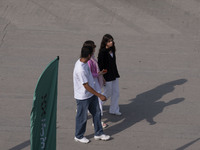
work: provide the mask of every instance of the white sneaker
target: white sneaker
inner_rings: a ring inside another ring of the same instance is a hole
[[[114,114],[120,116],[123,114],[121,112],[117,112],[117,113]]]
[[[79,139],[75,137],[74,140],[77,142],[86,143],[84,144],[89,143],[89,139],[88,139],[85,137],[84,137],[81,139]]]
[[[110,136],[108,135],[103,134],[99,136],[94,136],[94,139],[97,140],[102,140],[106,141],[110,139]]]
[[[118,113],[109,113],[113,115],[121,116],[123,114],[120,112],[116,112]]]

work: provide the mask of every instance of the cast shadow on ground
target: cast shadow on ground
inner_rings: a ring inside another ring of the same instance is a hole
[[[116,134],[126,129],[143,120],[145,120],[151,125],[153,125],[157,123],[154,119],[154,117],[161,113],[165,107],[180,103],[180,102],[184,101],[184,98],[176,98],[167,102],[167,103],[163,101],[159,101],[163,96],[175,90],[175,86],[184,84],[188,80],[184,79],[180,79],[178,80],[172,81],[158,86],[155,88],[140,94],[135,97],[135,98],[131,99],[129,104],[121,105],[120,106],[120,111],[123,113],[122,116],[117,116],[108,114],[109,106],[104,106],[104,110],[106,111],[104,114],[103,119],[107,122],[115,122],[116,124],[105,129],[104,130],[105,133],[111,135],[111,136]],[[92,135],[89,135],[88,138],[92,137]]]
[[[30,140],[26,140],[28,141],[23,141],[25,142],[21,143],[20,144],[13,147],[8,150],[21,150],[30,145]]]
[[[176,149],[177,150],[184,150],[192,145],[200,140],[200,138],[198,138],[194,140]]]

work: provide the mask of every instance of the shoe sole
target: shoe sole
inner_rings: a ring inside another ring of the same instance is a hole
[[[95,138],[93,139],[97,140],[101,140],[105,141],[110,140],[110,137],[107,139]]]
[[[85,144],[89,143],[91,141],[86,142],[82,142],[76,139],[74,139],[75,142],[79,142]]]

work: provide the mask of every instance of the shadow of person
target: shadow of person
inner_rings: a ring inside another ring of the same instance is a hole
[[[176,98],[167,102],[167,103],[163,101],[159,101],[163,96],[175,90],[175,86],[184,84],[188,80],[184,79],[180,79],[178,80],[173,81],[160,85],[153,89],[140,94],[135,97],[135,98],[131,99],[129,104],[120,105],[120,111],[123,113],[122,116],[116,116],[108,114],[108,112],[109,106],[104,106],[104,110],[107,110],[104,114],[103,118],[108,118],[104,121],[107,122],[115,122],[115,124],[105,129],[104,130],[106,134],[114,135],[132,126],[138,122],[145,120],[151,125],[153,125],[157,123],[154,121],[154,117],[159,114],[163,111],[165,107],[180,103],[180,102],[184,101],[184,98]]]

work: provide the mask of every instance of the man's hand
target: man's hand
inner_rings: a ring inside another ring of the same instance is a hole
[[[100,95],[99,97],[102,101],[106,101],[107,99],[104,95]]]
[[[83,86],[84,86],[86,90],[100,98],[102,101],[106,101],[107,99],[105,96],[97,92],[92,88],[90,87],[88,83],[84,83]]]

